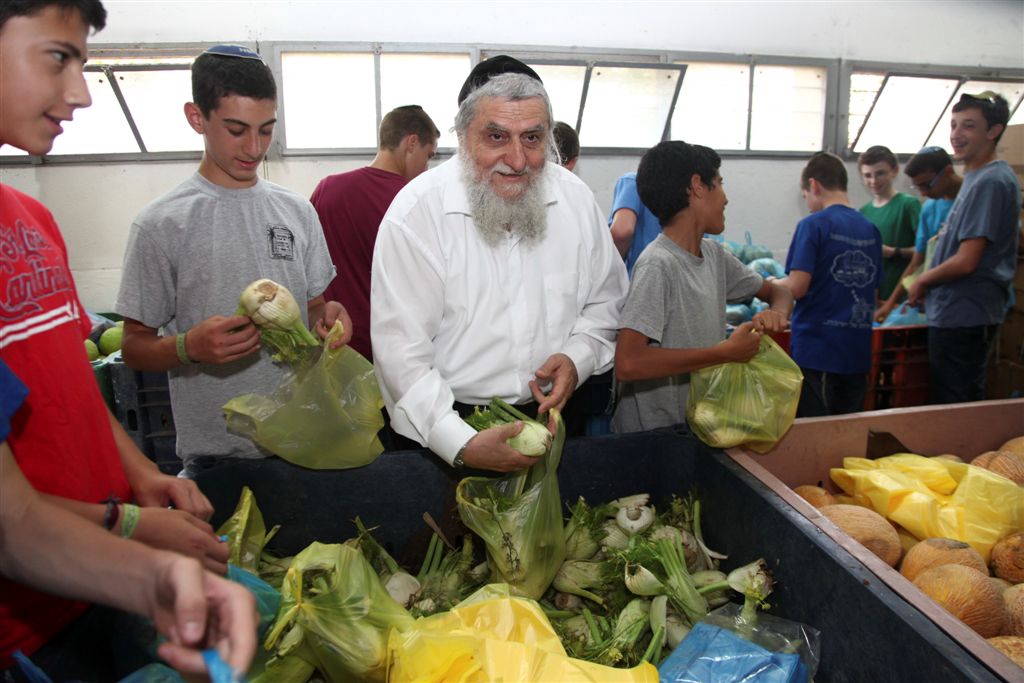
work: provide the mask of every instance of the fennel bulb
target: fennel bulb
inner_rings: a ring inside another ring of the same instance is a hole
[[[247,286],[241,295],[236,313],[247,316],[260,328],[261,340],[276,350],[275,360],[291,363],[303,359],[302,350],[306,347],[318,347],[322,344],[309,330],[303,321],[300,306],[287,288],[266,278],[255,281]]]

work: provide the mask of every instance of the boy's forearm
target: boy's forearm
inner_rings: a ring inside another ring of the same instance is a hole
[[[125,327],[122,345],[122,356],[126,365],[137,370],[153,372],[161,372],[180,366],[182,363],[178,355],[176,336],[158,336],[157,331],[130,320]]]
[[[636,381],[660,379],[688,373],[707,367],[730,361],[724,352],[721,343],[710,347],[695,349],[671,349],[649,346],[632,354],[632,358],[627,362],[621,362],[617,354],[615,367],[616,377],[621,381]]]
[[[80,515],[79,511],[98,510],[101,516],[103,507],[40,494],[33,489],[18,467],[7,445],[0,447],[0,553],[0,573],[12,579],[55,594],[107,604],[143,614],[146,604],[145,595],[160,562],[174,556],[121,538]]]
[[[108,417],[118,454],[127,479],[130,484],[141,476],[159,471],[155,463],[143,454],[112,413],[108,410]]]

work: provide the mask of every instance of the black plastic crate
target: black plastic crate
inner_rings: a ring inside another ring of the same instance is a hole
[[[108,363],[113,396],[115,417],[143,453],[157,464],[163,472],[176,473],[181,469],[181,462],[175,454],[176,435],[169,393],[167,372],[144,372],[131,369],[122,362]]]
[[[772,613],[814,626],[822,632],[822,659],[816,682],[890,681],[997,681],[1001,679],[818,528],[722,452],[709,449],[690,436],[669,430],[568,440],[559,472],[561,495],[568,505],[580,495],[595,503],[634,493],[649,492],[656,505],[672,494],[685,494],[694,486],[703,501],[703,525],[709,546],[729,555],[727,570],[763,556],[777,579],[777,587],[770,599]],[[285,556],[299,551],[312,541],[339,542],[356,535],[352,519],[358,515],[405,566],[417,569],[428,533],[420,515],[428,511],[447,532],[458,526],[453,497],[459,475],[427,451],[388,452],[366,467],[349,470],[307,470],[278,459],[232,461],[201,474],[196,481],[215,506],[214,525],[219,525],[232,513],[243,485],[251,487],[268,526],[281,524],[280,532],[271,540],[271,549]]]

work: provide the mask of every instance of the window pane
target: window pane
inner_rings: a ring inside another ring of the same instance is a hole
[[[751,117],[751,132],[750,149],[757,150],[819,151],[822,147],[824,133],[827,69],[819,67],[769,66],[761,65],[755,68]]]
[[[72,122],[63,123],[64,133],[56,138],[51,155],[70,154],[107,153],[136,153],[141,152],[105,74],[98,72],[86,72],[85,77],[93,103],[89,108],[75,110]]]
[[[884,80],[885,74],[877,73],[852,73],[851,78],[849,106],[847,147],[852,147],[880,88]]]
[[[420,105],[432,119],[441,133],[438,143],[439,148],[453,148],[457,146],[455,135],[450,132],[458,109],[457,96],[471,68],[469,54],[405,54],[394,53],[380,55],[382,115],[399,106],[410,104]]]
[[[374,64],[373,54],[367,53],[308,53],[292,52],[282,54],[282,89],[285,114],[285,139],[287,149],[344,148],[376,148],[376,108]]]
[[[1011,112],[1024,91],[1024,83],[1013,83],[972,80],[966,82],[959,87],[939,120],[934,133],[929,139],[927,144],[940,146],[951,152],[949,141],[950,123],[953,105],[957,102],[964,93],[976,95],[986,91],[990,91],[1001,95],[1007,99]]]
[[[1024,104],[1021,104],[1017,109],[1011,116],[1008,125],[1013,125],[1024,124]],[[1011,103],[1011,110],[1012,112],[1013,103]]]
[[[742,64],[688,63],[672,120],[670,135],[672,139],[682,140],[722,150],[742,150],[746,148],[746,141],[749,100],[749,65]],[[714,102],[714,106],[708,106],[708,102]]]
[[[0,146],[0,158],[7,157],[28,156],[27,152],[18,148],[12,146],[8,144],[4,144],[3,146]]]
[[[873,145],[884,145],[896,153],[915,153],[924,145],[936,120],[936,112],[942,111],[957,85],[957,81],[952,79],[895,76],[889,78],[881,92],[854,151],[860,152]]]
[[[177,151],[202,151],[204,141],[187,123],[183,110],[184,103],[191,100],[191,75],[189,70],[121,71],[115,73],[136,125],[149,152]]]
[[[680,72],[675,70],[637,67],[619,67],[595,66],[592,71],[584,114],[580,130],[581,145],[588,147],[610,147],[645,148],[657,144],[662,137]]]
[[[541,78],[550,99],[555,120],[564,122],[574,128],[576,128],[586,71],[586,66],[529,64]]]

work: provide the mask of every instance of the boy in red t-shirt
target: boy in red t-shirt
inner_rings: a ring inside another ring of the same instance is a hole
[[[30,390],[23,406],[13,415],[7,442],[20,469],[31,484],[51,502],[113,532],[158,548],[177,551],[200,559],[207,568],[224,575],[229,551],[205,521],[213,511],[210,503],[191,481],[163,475],[137,448],[104,404],[82,344],[91,326],[75,290],[62,237],[49,211],[34,199],[0,183],[0,358]],[[0,10],[0,145],[8,144],[38,156],[47,153],[75,110],[92,104],[83,75],[88,30],[103,28],[106,13],[99,0],[2,0]],[[15,649],[31,655],[58,634],[81,626],[86,605],[55,598],[0,578],[0,670],[8,668]]]

